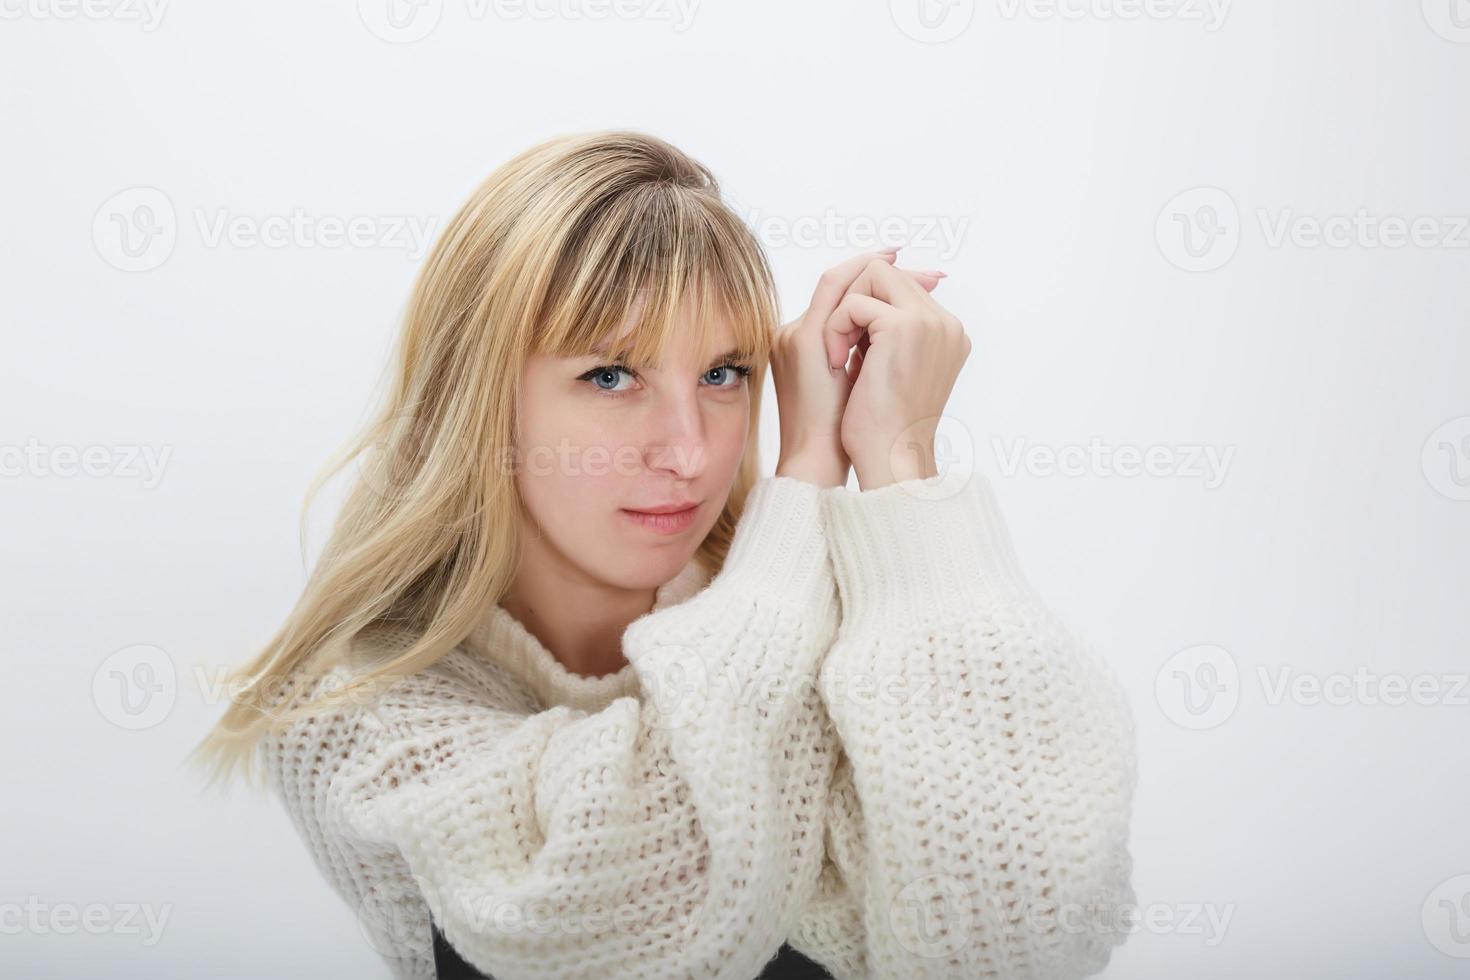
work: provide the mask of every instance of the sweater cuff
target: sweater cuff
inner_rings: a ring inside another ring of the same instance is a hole
[[[983,474],[972,471],[956,489],[953,474],[904,480],[865,492],[833,487],[823,493],[823,509],[845,629],[859,623],[874,626],[892,621],[915,623],[953,614],[972,614],[977,604],[992,594],[1030,592],[990,482]]]
[[[772,596],[810,610],[835,599],[826,535],[822,521],[821,486],[790,476],[770,476],[757,481],[748,493],[721,570],[709,587]]]

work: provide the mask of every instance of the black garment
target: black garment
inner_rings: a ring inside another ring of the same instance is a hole
[[[818,963],[803,955],[784,942],[775,957],[769,961],[756,980],[833,980],[832,976]],[[431,919],[436,976],[440,980],[494,980],[462,959]]]

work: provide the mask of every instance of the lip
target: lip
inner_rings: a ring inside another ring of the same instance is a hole
[[[652,511],[623,509],[620,512],[636,525],[651,532],[664,535],[673,535],[682,533],[690,528],[699,509],[699,504],[676,505],[666,505]]]
[[[686,500],[673,503],[641,508],[627,508],[631,513],[654,514],[670,514],[684,511],[698,506],[699,502]]]

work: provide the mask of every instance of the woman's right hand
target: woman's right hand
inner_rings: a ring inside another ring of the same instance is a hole
[[[841,425],[847,398],[861,365],[860,356],[850,365],[831,366],[823,327],[871,260],[896,261],[896,249],[863,253],[827,270],[820,278],[809,306],[799,317],[778,329],[773,339],[770,364],[778,405],[780,432],[780,452],[776,469],[777,476],[790,476],[825,487],[844,487],[851,463],[842,446]],[[926,290],[932,290],[940,278],[931,272],[902,269]]]

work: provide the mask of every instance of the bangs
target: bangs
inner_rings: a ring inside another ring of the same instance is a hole
[[[719,324],[728,323],[737,356],[764,365],[779,316],[772,277],[765,256],[755,238],[733,212],[707,194],[672,182],[660,181],[615,188],[593,201],[561,244],[538,323],[534,352],[561,357],[603,356],[635,368],[656,367],[668,343],[680,333],[694,333],[697,355],[702,362],[714,357]]]

